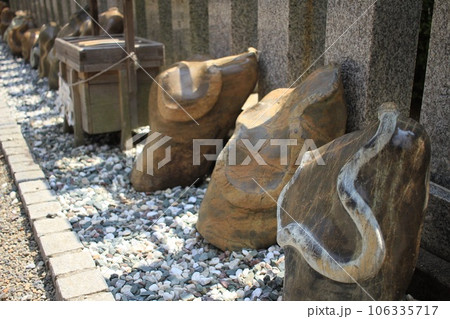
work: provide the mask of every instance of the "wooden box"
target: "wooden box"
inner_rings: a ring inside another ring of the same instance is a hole
[[[55,53],[61,63],[60,67],[62,79],[70,85],[74,82],[82,81],[90,78],[115,64],[126,56],[123,36],[116,36],[112,39],[107,36],[88,36],[90,37],[57,38],[55,42]],[[78,95],[80,99],[74,99],[74,103],[80,104],[74,105],[74,109],[79,109],[81,113],[83,131],[90,134],[107,133],[121,130],[120,94],[119,81],[119,71],[127,66],[124,61],[102,74],[88,81],[72,87]],[[154,78],[159,74],[159,67],[164,64],[164,46],[160,43],[140,38],[135,38],[135,52],[139,63],[142,68],[137,68],[137,98],[138,122],[132,128],[148,125],[148,99],[150,87]],[[70,74],[75,71],[77,74],[75,81]]]

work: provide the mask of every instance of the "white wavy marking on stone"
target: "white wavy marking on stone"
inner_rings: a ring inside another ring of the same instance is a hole
[[[371,278],[377,274],[381,267],[386,253],[384,240],[378,223],[371,209],[357,191],[355,187],[355,182],[361,168],[380,152],[390,140],[396,129],[398,113],[393,103],[385,103],[380,108],[378,117],[380,121],[379,127],[374,137],[353,156],[351,160],[343,166],[337,179],[337,191],[342,204],[357,228],[362,238],[362,247],[360,255],[346,262],[340,262],[334,259],[331,255],[318,241],[306,226],[295,221],[284,227],[281,226],[281,210],[288,214],[282,207],[283,200],[287,191],[296,180],[305,164],[311,160],[310,151],[306,153],[299,168],[293,177],[280,194],[277,212],[278,226],[277,241],[282,246],[291,246],[298,250],[312,268],[324,276],[336,281],[344,283],[353,283]]]

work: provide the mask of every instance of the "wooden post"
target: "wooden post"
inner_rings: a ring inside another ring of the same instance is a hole
[[[94,36],[99,35],[98,15],[98,5],[97,0],[90,0],[90,11],[91,16],[94,21],[92,21],[93,29],[93,34]]]
[[[71,95],[73,100],[74,120],[74,127],[73,125],[74,133],[74,141],[75,147],[85,144],[84,138],[84,134],[82,126],[82,120],[81,103],[80,99],[81,99],[79,92],[79,86],[71,86]],[[78,72],[72,69],[68,72],[69,80],[69,84],[77,83],[79,79]]]
[[[137,116],[137,79],[134,61],[132,59],[128,59],[126,63],[127,87],[127,100],[128,108],[127,112],[122,112],[122,115],[127,118],[122,118],[121,146],[124,150],[126,141],[131,137],[131,129],[137,126],[138,121]],[[125,48],[128,54],[134,53],[135,49],[134,21],[133,14],[133,0],[123,0],[124,24]],[[121,103],[125,103],[125,99],[121,97]],[[125,85],[121,85],[121,89],[125,89]],[[122,109],[124,109],[125,105],[122,105]]]
[[[127,150],[132,148],[132,143],[130,143],[131,139],[131,133],[130,112],[128,90],[128,81],[127,70],[121,68],[118,72],[119,88],[120,110],[121,135],[120,145],[122,150]]]

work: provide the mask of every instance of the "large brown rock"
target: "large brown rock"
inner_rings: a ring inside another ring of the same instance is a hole
[[[172,138],[161,147],[156,147],[162,140],[157,138],[146,144],[141,154],[139,154],[131,175],[131,181],[135,189],[139,191],[152,191],[180,185],[189,185],[209,172],[213,162],[201,157],[199,165],[193,165],[193,139],[224,139],[232,127],[244,103],[255,87],[257,79],[257,57],[254,48],[245,53],[213,60],[201,61],[183,61],[175,64],[158,76],[150,91],[149,103],[150,127],[153,134],[159,133],[165,138]],[[203,154],[216,153],[216,146],[203,146],[201,150]],[[159,165],[166,157],[166,150],[169,146],[171,150],[171,160],[163,166]],[[151,134],[150,139],[157,136]]]
[[[8,4],[6,2],[2,1],[0,1],[0,14],[7,6],[8,8]]]
[[[276,243],[277,224],[276,219],[276,199],[285,185],[294,173],[303,153],[310,147],[323,145],[345,133],[347,115],[339,69],[332,64],[317,70],[295,89],[280,89],[272,91],[257,104],[245,110],[237,119],[235,132],[221,153],[212,175],[210,184],[200,208],[197,229],[209,242],[223,250],[235,250],[243,248],[264,248]],[[245,143],[253,145],[262,145],[258,152],[260,157],[259,162],[253,159]],[[285,145],[286,154],[283,154],[280,142],[288,142],[292,146]]]
[[[60,28],[58,24],[54,22],[47,23],[49,24],[44,24],[41,28],[39,38],[39,52],[40,50],[39,59],[39,74],[40,78],[47,77],[50,71],[50,65],[48,61],[47,57],[50,51],[53,47],[55,40],[60,30]]]
[[[111,7],[106,11],[100,14],[99,15],[98,19],[100,26],[99,35],[115,34],[119,34],[123,33],[124,28],[123,15],[117,7]],[[86,19],[81,27],[81,36],[93,35],[93,27],[91,19]]]
[[[31,16],[26,15],[24,16],[16,16],[12,21],[6,32],[7,36],[6,37],[8,45],[14,55],[22,55],[22,40],[26,31],[30,29],[36,27]]]
[[[46,58],[49,66],[48,81],[48,83],[49,89],[53,90],[57,90],[59,87],[59,60],[56,55],[54,47],[52,47],[48,54]]]
[[[430,141],[422,126],[413,120],[399,116],[394,103],[386,103],[380,108],[379,121],[366,129],[348,134],[318,149],[325,164],[319,166],[309,152],[305,154],[294,176],[282,191],[278,201],[278,229],[277,242],[285,248],[286,262],[283,300],[398,300],[402,298],[412,276],[418,255],[421,232],[427,200],[429,183]]]
[[[5,33],[11,22],[15,16],[15,12],[8,7],[6,7],[2,9],[0,13],[0,37],[1,35],[4,42],[5,40]]]
[[[57,36],[61,38],[66,37],[77,37],[83,35],[83,32],[89,32],[85,28],[86,23],[90,18],[87,12],[89,12],[89,8],[85,6],[85,10],[81,9],[72,14],[69,19],[69,22],[64,25],[59,32]]]
[[[34,28],[26,31],[23,36],[21,42],[22,52],[22,56],[26,62],[30,62],[30,56],[32,48],[38,41],[39,37],[40,29]]]

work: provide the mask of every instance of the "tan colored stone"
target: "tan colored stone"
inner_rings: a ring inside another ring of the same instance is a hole
[[[39,63],[39,76],[42,78],[47,77],[50,71],[50,66],[47,57],[54,44],[57,35],[61,28],[54,22],[50,22],[49,24],[45,24],[40,28],[39,43],[40,56]]]
[[[208,173],[213,163],[199,155],[200,165],[194,165],[193,143],[195,139],[224,139],[232,127],[245,102],[255,87],[257,78],[257,64],[256,51],[252,49],[245,53],[213,60],[201,61],[185,61],[177,63],[159,75],[156,79],[157,84],[152,84],[149,102],[150,126],[152,130],[149,141],[144,147],[143,152],[139,154],[131,175],[131,180],[134,188],[139,191],[151,191],[179,185],[188,186]],[[213,145],[202,147],[201,152],[207,154],[215,153],[217,148]],[[170,161],[162,165],[167,157],[170,151]]]
[[[0,36],[2,36],[3,37],[6,31],[10,25],[12,21],[15,16],[15,12],[8,7],[2,10],[0,16]],[[4,37],[3,40],[5,41]]]
[[[30,61],[30,56],[32,47],[37,43],[39,36],[40,29],[34,28],[26,31],[21,39],[22,55],[25,61],[28,62]]]
[[[209,242],[223,250],[234,250],[244,248],[264,248],[276,243],[276,200],[282,189],[292,176],[304,152],[315,145],[320,146],[344,134],[346,123],[346,108],[343,95],[343,90],[338,68],[331,65],[316,71],[295,89],[280,89],[272,91],[257,104],[246,109],[237,119],[235,132],[221,153],[215,167],[207,192],[200,208],[197,229]],[[258,145],[262,146],[258,151],[259,163],[249,150],[248,145]],[[282,154],[280,142],[290,140],[291,147],[286,144],[286,155]]]
[[[16,55],[22,55],[22,40],[26,31],[30,29],[35,27],[35,25],[31,17],[32,16],[17,16],[12,20],[11,24],[6,32],[8,33],[7,38],[7,43],[10,48],[12,53]]]
[[[300,167],[279,196],[277,242],[284,248],[286,260],[283,300],[400,300],[404,295],[413,273],[419,250],[420,238],[428,196],[430,155],[430,141],[423,127],[412,119],[400,117],[393,103],[384,103],[379,114],[379,123],[375,123],[364,130],[345,135],[322,147],[318,151],[326,165],[318,165],[310,151],[304,155]]]

